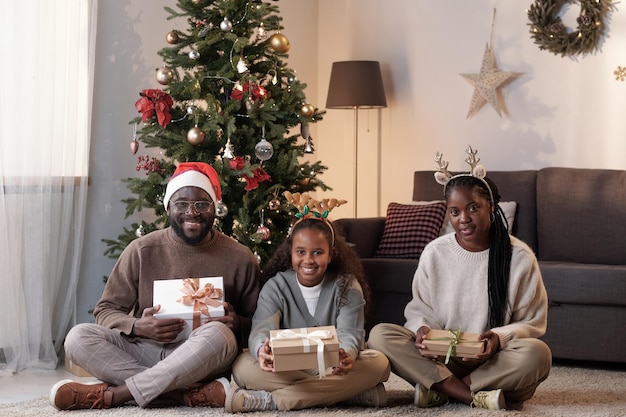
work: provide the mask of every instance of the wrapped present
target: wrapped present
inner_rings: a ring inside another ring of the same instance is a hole
[[[192,330],[206,322],[205,318],[225,316],[225,312],[223,304],[223,277],[204,277],[202,278],[191,278],[154,281],[153,290],[153,305],[161,304],[161,308],[155,317],[163,319],[168,318],[181,318],[186,320],[187,325],[174,341],[179,341],[188,338]]]
[[[427,337],[422,343],[427,346],[428,354],[446,356],[445,364],[449,363],[449,357],[473,357],[484,351],[485,342],[479,339],[480,334],[461,332],[460,328],[458,331],[448,330],[439,330],[431,329]]]
[[[334,325],[307,328],[276,330],[270,330],[270,344],[274,358],[274,371],[280,371],[297,370],[318,369],[320,378],[326,376],[326,368],[338,366],[339,362],[339,343]]]
[[[65,359],[65,369],[69,372],[79,377],[91,377],[92,375],[86,371],[81,367],[77,365],[70,359],[66,356]]]

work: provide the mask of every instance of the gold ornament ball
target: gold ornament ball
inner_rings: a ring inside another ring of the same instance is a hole
[[[166,34],[166,42],[170,44],[177,44],[179,41],[179,36],[177,31],[171,31]]]
[[[315,108],[312,104],[308,103],[305,103],[301,108],[301,114],[306,117],[310,117],[314,115]]]
[[[192,0],[192,3],[197,4],[198,4],[203,0]]]
[[[156,79],[159,84],[166,85],[170,83],[173,79],[174,75],[174,73],[171,68],[165,67],[161,67],[163,68],[158,69],[156,73]]]
[[[198,145],[202,143],[205,139],[205,133],[198,127],[194,127],[189,130],[187,134],[187,138],[188,142],[192,145]]]
[[[276,33],[271,36],[269,41],[271,46],[276,52],[281,53],[285,53],[289,51],[290,47],[289,41],[286,36],[281,33]]]

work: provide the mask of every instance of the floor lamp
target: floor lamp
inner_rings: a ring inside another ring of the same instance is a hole
[[[363,108],[385,108],[387,105],[379,62],[375,61],[342,61],[333,63],[331,73],[326,105],[327,109],[354,109],[354,188],[353,193],[354,217],[357,218],[358,174],[358,109]]]

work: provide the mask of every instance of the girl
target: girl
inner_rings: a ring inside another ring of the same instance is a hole
[[[386,394],[383,383],[388,378],[390,371],[389,362],[383,354],[372,350],[359,353],[364,333],[364,308],[369,291],[359,259],[343,238],[337,235],[331,223],[326,218],[328,209],[323,214],[305,209],[305,213],[299,213],[302,218],[292,227],[291,234],[275,253],[263,272],[264,278],[269,279],[262,288],[253,320],[249,343],[250,350],[240,355],[233,365],[233,378],[240,388],[230,391],[226,400],[225,410],[232,413],[267,410],[293,410],[345,402],[357,405],[381,406],[386,404]],[[317,369],[309,370],[274,372],[272,351],[269,342],[270,330],[322,326],[336,325],[339,342],[339,365],[326,377],[320,379]],[[311,203],[306,207],[315,207]]]

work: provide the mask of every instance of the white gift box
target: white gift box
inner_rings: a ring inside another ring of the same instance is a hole
[[[211,277],[159,280],[153,282],[153,305],[159,304],[162,308],[154,316],[161,319],[174,318],[181,318],[185,320],[187,325],[174,341],[184,340],[188,338],[192,330],[205,323],[208,317],[220,317],[225,315],[223,289],[223,277]]]

